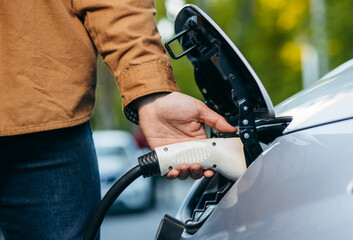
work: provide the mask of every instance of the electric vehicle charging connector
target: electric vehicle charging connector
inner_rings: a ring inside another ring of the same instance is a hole
[[[184,163],[190,165],[194,163],[200,163],[203,169],[212,169],[220,173],[224,176],[234,181],[246,170],[246,163],[244,154],[242,141],[238,138],[210,138],[212,139],[197,140],[186,142],[177,143],[156,148],[155,150],[138,158],[139,163],[142,169],[144,177],[147,177],[155,175],[164,175],[173,168],[177,168]]]

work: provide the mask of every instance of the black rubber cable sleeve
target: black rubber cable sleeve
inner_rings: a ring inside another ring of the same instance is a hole
[[[94,240],[100,227],[107,212],[113,203],[120,194],[135,180],[142,175],[141,166],[137,165],[129,171],[114,184],[104,197],[96,210],[87,227],[83,240]]]

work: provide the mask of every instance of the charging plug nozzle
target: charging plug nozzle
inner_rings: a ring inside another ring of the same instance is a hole
[[[236,180],[246,169],[246,165],[242,141],[238,138],[213,138],[211,139],[197,140],[172,144],[156,148],[155,151],[152,151],[141,156],[138,159],[144,177],[147,177],[157,175],[164,175],[173,168],[178,168],[181,164],[185,163],[191,166],[194,163],[200,163],[204,169],[212,169],[220,173],[231,180]]]

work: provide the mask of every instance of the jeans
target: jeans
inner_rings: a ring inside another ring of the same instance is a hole
[[[96,155],[89,123],[85,123],[75,127],[44,132],[8,137],[0,137],[0,229],[3,233],[6,240],[69,240],[82,239],[87,223],[100,201],[100,183]]]

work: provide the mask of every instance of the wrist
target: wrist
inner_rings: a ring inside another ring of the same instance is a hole
[[[154,102],[159,98],[163,97],[171,93],[165,92],[159,92],[157,93],[153,93],[139,98],[135,100],[135,105],[138,111],[145,106],[149,105]]]

